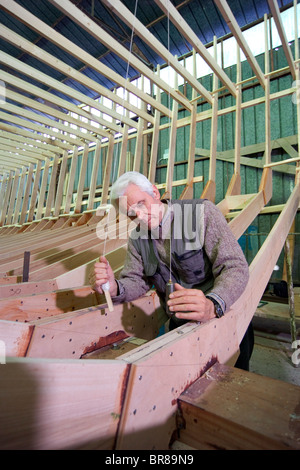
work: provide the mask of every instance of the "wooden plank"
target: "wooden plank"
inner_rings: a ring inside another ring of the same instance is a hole
[[[196,131],[197,107],[197,103],[193,101],[196,97],[196,92],[193,88],[192,93],[192,106],[190,122],[189,144],[188,155],[187,178],[187,183],[180,196],[180,199],[192,199],[194,192],[193,180],[195,165],[195,155],[196,135]],[[196,78],[197,76],[196,52],[193,48],[193,73]]]
[[[81,212],[82,199],[83,195],[83,191],[86,174],[87,169],[87,165],[89,150],[89,145],[86,143],[84,146],[83,154],[82,156],[81,165],[78,184],[77,187],[75,206],[74,210],[75,214],[77,214]]]
[[[65,206],[64,211],[65,214],[69,214],[70,210],[72,199],[73,194],[75,177],[78,159],[78,147],[74,146],[73,151],[72,159],[71,161],[71,165],[67,190]]]
[[[148,178],[151,183],[155,183],[156,170],[157,162],[157,157],[159,138],[160,116],[161,116],[160,111],[156,109],[154,113],[154,123],[153,127],[151,147],[150,160]],[[156,95],[156,100],[160,102],[161,100],[161,90],[157,88]],[[157,74],[160,75],[160,64],[157,67]]]
[[[51,159],[47,158],[44,165],[41,185],[39,193],[38,203],[36,215],[36,219],[41,219],[43,214],[45,199],[45,195],[48,183],[48,177],[50,165],[50,160]]]
[[[66,15],[70,17],[76,23],[89,32],[95,39],[99,41],[120,57],[126,62],[130,61],[131,66],[133,67],[143,75],[147,77],[160,88],[164,90],[166,93],[170,93],[174,100],[176,100],[182,104],[186,109],[190,109],[190,103],[184,96],[178,95],[174,89],[169,86],[165,81],[161,79],[152,71],[146,65],[123,46],[115,39],[111,36],[98,24],[80,10],[68,0],[50,0],[53,5],[54,5]],[[147,94],[147,98],[136,89],[132,91],[132,88],[127,85],[129,91],[131,91],[145,102],[156,108],[159,104]],[[109,67],[109,71],[105,73],[114,82],[124,86],[121,82],[119,77]],[[75,54],[74,44],[70,51],[71,54]],[[89,65],[94,67],[93,63],[90,59]],[[53,41],[53,34],[50,39]],[[82,53],[81,54],[81,60],[83,60]],[[105,75],[104,70],[101,71]]]
[[[109,138],[109,143],[107,155],[105,165],[105,169],[103,177],[102,191],[101,200],[101,205],[106,204],[108,200],[108,196],[110,181],[112,165],[113,160],[114,148],[114,136],[112,133]]]
[[[236,94],[235,86],[213,57],[208,53],[204,45],[200,40],[187,22],[183,18],[177,10],[175,6],[168,0],[155,0],[156,4],[162,9],[167,16],[173,22],[176,27],[180,32],[205,61],[211,68],[221,81],[228,89],[233,96],[237,95]]]
[[[133,351],[118,357],[131,365],[131,373],[129,378],[123,413],[121,419],[116,449],[121,450],[144,449],[168,449],[171,437],[175,428],[175,418],[177,407],[177,399],[187,386],[206,371],[217,359],[226,362],[237,352],[238,346],[235,330],[235,320],[232,315],[228,317],[220,319],[201,325],[191,322],[165,334],[165,335],[137,348]],[[160,394],[153,393],[153,383],[159,386]],[[218,341],[219,335],[226,338],[226,342]],[[145,426],[145,422],[151,422],[151,427]]]
[[[63,193],[65,182],[67,168],[68,154],[66,151],[64,151],[60,162],[59,173],[59,177],[57,191],[55,198],[55,201],[53,215],[54,217],[58,217],[60,213],[62,203]]]
[[[34,25],[35,30],[54,43],[87,64],[92,67],[102,75],[106,76],[119,85],[125,87],[125,79],[120,75],[88,53],[83,49],[77,46],[65,37],[30,13],[15,2],[11,1],[1,0],[1,5],[5,5],[5,9],[9,10],[24,23],[26,23],[30,26]],[[11,30],[10,34],[6,33],[7,39],[22,49],[35,56],[46,63],[50,63],[55,68],[92,89],[98,93],[122,105],[122,101],[118,96],[111,92],[105,87],[73,68],[53,56],[37,46],[32,44],[28,41],[24,40]],[[10,54],[0,53],[0,61],[7,60],[16,67],[22,67],[29,75],[30,68],[14,60],[10,60]],[[36,78],[52,82],[56,88],[61,88],[58,81],[49,77],[42,73],[38,73]],[[148,99],[155,108],[155,100],[147,95],[139,95],[146,103]],[[137,94],[137,88],[130,82],[127,86],[133,94]],[[123,105],[133,112],[138,108],[125,102]],[[89,104],[91,101],[86,97],[83,102]],[[70,87],[66,86],[65,90],[69,88],[69,93],[74,93]],[[151,122],[151,115],[147,118]],[[161,109],[166,109],[162,105]],[[103,107],[101,111],[105,112]]]
[[[20,450],[30,449],[34,450],[95,449],[113,449],[122,406],[123,392],[129,370],[129,366],[118,361],[82,360],[64,361],[21,358],[8,360],[2,372],[3,384],[0,393],[0,410],[2,426],[0,432],[1,449]]]
[[[208,181],[201,195],[201,198],[208,199],[213,202],[215,201],[215,189],[216,161],[217,145],[218,123],[218,94],[216,91],[218,87],[218,79],[215,73],[213,79],[212,115],[211,120],[211,128],[210,149],[209,170],[209,174]],[[217,39],[214,35],[214,56],[215,62],[217,59]]]
[[[16,201],[12,221],[13,224],[17,224],[19,220],[21,204],[23,199],[25,182],[27,168],[23,167],[21,171],[20,177],[19,180],[19,185],[17,193]]]
[[[235,37],[240,47],[244,53],[251,67],[262,87],[265,88],[265,81],[264,76],[258,63],[256,59],[250,49],[249,46],[243,37],[242,33],[238,24],[226,0],[215,0],[216,4],[227,24],[229,28]]]
[[[291,74],[294,81],[296,79],[296,75],[294,62],[290,47],[287,38],[284,28],[282,20],[280,15],[280,11],[278,5],[277,0],[268,0],[269,7],[276,25],[277,29],[282,45],[288,64]]]
[[[180,429],[180,441],[196,449],[249,450],[285,450],[300,449],[299,436],[299,418],[297,411],[299,404],[300,390],[298,386],[224,365],[215,364],[199,379],[186,389],[179,398],[180,422],[184,424],[184,429]]]
[[[29,322],[30,325],[35,325],[31,340],[26,353],[27,357],[36,357],[70,359],[78,358],[87,353],[130,336],[134,336],[148,340],[155,338],[158,334],[162,319],[165,315],[160,306],[158,296],[154,293],[144,296],[132,302],[115,305],[112,313],[105,303],[84,309],[52,316]]]
[[[0,339],[4,342],[5,346],[6,357],[18,357],[25,356],[31,339],[34,327],[33,326],[23,322],[13,322],[0,319]]]
[[[134,33],[136,34],[144,41],[167,63],[182,77],[209,103],[211,103],[212,99],[208,90],[203,86],[199,82],[196,77],[189,73],[189,71],[171,54],[167,48],[163,46],[161,42],[150,32],[148,28],[141,23],[136,16],[128,10],[120,0],[103,0],[104,2],[109,8],[113,12],[122,19],[129,28],[134,28]],[[168,13],[170,13],[170,8],[168,8]]]
[[[9,177],[8,177],[6,186],[5,191],[5,195],[2,207],[1,217],[1,221],[0,222],[1,226],[5,224],[7,213],[7,211],[9,203],[9,199],[12,185],[13,181],[13,171],[10,171],[9,173]]]
[[[99,164],[100,160],[101,148],[101,141],[98,139],[97,141],[93,159],[93,165],[90,184],[89,193],[88,203],[87,206],[87,210],[89,210],[93,209],[94,205],[94,201],[97,182]]]
[[[54,201],[56,189],[56,178],[59,160],[59,156],[56,154],[53,159],[52,169],[50,178],[45,207],[45,212],[44,217],[49,217],[51,214],[52,210],[54,206]]]
[[[35,174],[33,187],[30,200],[29,212],[28,213],[27,222],[29,222],[33,221],[34,214],[38,195],[39,183],[40,175],[42,167],[42,165],[40,161],[38,161],[37,164]]]
[[[259,213],[265,204],[264,198],[263,191],[260,191],[255,197],[250,200],[246,206],[242,210],[229,224],[231,230],[237,239],[241,237],[247,228]]]
[[[29,214],[29,200],[30,192],[32,185],[33,177],[34,165],[30,164],[28,169],[26,185],[25,189],[24,198],[22,203],[22,207],[19,221],[21,226],[25,221],[26,215],[28,212]]]
[[[11,224],[13,219],[13,213],[18,187],[19,180],[20,174],[20,169],[16,169],[13,179],[12,189],[11,190],[8,208],[7,215],[7,224]]]

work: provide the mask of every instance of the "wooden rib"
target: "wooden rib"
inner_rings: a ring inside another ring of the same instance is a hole
[[[214,0],[229,28],[235,37],[240,47],[245,54],[246,58],[255,74],[260,83],[263,88],[265,88],[265,81],[264,76],[259,65],[257,61],[253,55],[246,41],[245,40],[237,22],[230,8],[225,0]]]
[[[1,144],[0,146],[0,157],[1,161],[4,161],[12,163],[10,164],[16,163],[23,166],[28,166],[29,163],[37,163],[37,161],[41,161],[44,162],[47,157],[41,158],[32,158],[22,152],[23,153],[12,154],[13,150],[13,148],[6,147],[7,150],[3,150]],[[5,148],[4,145],[3,148]]]
[[[65,204],[64,213],[67,214],[71,211],[70,210],[72,200],[74,185],[76,171],[78,159],[78,147],[74,147],[71,162],[68,185],[67,190],[66,200]]]
[[[174,177],[173,176],[174,170],[174,166],[176,151],[177,122],[178,118],[178,102],[175,100],[173,100],[172,118],[170,123],[169,144],[169,151],[167,168],[166,177],[166,191],[162,198],[168,198],[172,199],[172,186]],[[177,86],[178,75],[175,72],[175,86]]]
[[[143,119],[139,118],[137,134],[136,136],[135,149],[133,167],[134,172],[135,171],[140,172],[141,164],[141,159],[143,148],[143,132],[146,127],[146,123]],[[142,75],[141,85],[141,89],[143,90],[144,78]],[[142,101],[141,106],[142,108],[143,106],[145,111],[145,105]],[[145,170],[145,168],[142,169]]]
[[[0,0],[0,4],[4,9],[20,19],[21,22],[26,24],[47,39],[66,51],[111,80],[115,83],[125,88],[126,86],[126,80],[118,74],[95,58],[84,50],[73,43],[25,9],[15,2],[11,0]],[[87,29],[89,33],[102,43],[106,38],[110,50],[115,45],[116,53],[127,61],[128,52],[118,41],[114,41],[104,30],[90,19],[70,2],[57,2],[53,1],[53,3],[58,9],[63,11],[82,27]],[[140,97],[143,101],[148,102],[155,108],[157,105],[154,99],[145,94],[141,94],[133,84],[129,83],[127,85],[130,92]],[[142,73],[149,76],[149,68],[145,66],[141,61],[132,59],[132,66],[139,66],[138,70]],[[94,82],[93,86],[97,86],[100,95],[104,95],[113,101],[113,98],[106,88],[99,85]],[[81,74],[85,79],[87,83],[92,83],[86,75]],[[161,80],[158,85],[162,85],[166,87],[166,84]],[[167,109],[162,105],[161,110],[167,111]],[[115,100],[121,104],[117,96],[115,96]],[[148,115],[150,121],[152,117]],[[123,105],[128,105],[128,102]],[[75,69],[72,74],[76,72]]]
[[[1,180],[0,197],[0,223],[1,225],[1,220],[4,207],[5,196],[9,179],[9,174],[7,171],[3,173],[2,182]]]
[[[53,116],[56,119],[68,124],[63,125],[68,125],[73,124],[79,129],[83,127],[87,130],[87,136],[92,133],[91,140],[93,140],[93,135],[96,133],[104,137],[108,137],[108,132],[92,125],[77,118],[72,117],[71,114],[66,114],[65,112],[61,112],[51,106],[39,103],[39,102],[30,98],[26,97],[19,93],[13,92],[7,89],[6,96],[12,100],[27,107],[41,112],[47,115]],[[76,135],[76,128],[72,127],[72,133]],[[54,120],[53,127],[56,127]],[[89,115],[88,119],[91,119],[91,115]]]
[[[10,109],[14,112],[14,108],[19,108],[16,110],[18,113],[26,114],[27,116],[31,116],[27,119],[18,117],[12,115],[4,112],[0,112],[0,119],[2,119],[6,122],[9,122],[17,126],[21,126],[23,128],[30,129],[38,133],[43,133],[51,136],[59,140],[63,140],[67,141],[70,145],[82,145],[82,143],[79,139],[73,138],[67,135],[53,131],[53,130],[47,127],[33,123],[29,119],[36,119],[36,117],[30,115],[30,113],[25,111],[21,111],[20,107],[7,104],[6,107]],[[32,113],[33,115],[36,113]]]
[[[36,215],[37,220],[41,219],[43,212],[45,199],[45,195],[48,182],[48,178],[50,163],[50,159],[46,158],[44,166],[43,169],[43,173],[41,185],[39,194],[37,210]]]
[[[100,160],[101,148],[101,141],[99,140],[98,139],[94,153],[93,162],[92,172],[91,177],[89,192],[88,204],[87,205],[87,210],[89,210],[93,209],[94,204],[94,200],[97,182],[99,164]]]
[[[1,220],[1,227],[5,222],[7,214],[7,210],[9,202],[9,198],[12,185],[14,172],[12,171],[10,171],[9,177],[8,177],[5,191],[5,195],[2,207]]]
[[[235,124],[235,156],[234,169],[234,173],[240,175],[240,163],[241,141],[241,125],[242,113],[241,109],[242,97],[242,85],[237,85],[236,103]],[[237,43],[237,83],[240,82],[242,76],[241,73],[240,46]]]
[[[46,74],[24,63],[1,51],[0,52],[0,62],[5,64],[14,69],[30,77],[34,76],[36,80],[54,89],[59,91],[66,96],[69,96],[73,99],[97,109],[107,114],[110,114],[109,108],[102,106],[96,101],[82,93],[77,91],[73,88],[66,85],[52,78]],[[110,99],[115,98],[122,107],[123,104],[122,100],[115,94],[103,87],[102,94]],[[139,111],[137,107],[131,105],[124,101],[124,107],[128,107],[128,109],[136,114]],[[99,85],[92,81],[93,86],[97,86],[97,90],[100,94],[100,85]],[[82,79],[84,84],[88,77],[83,75]],[[136,127],[136,123],[132,122],[132,127]]]
[[[37,86],[31,84],[6,72],[2,71],[1,74],[4,81],[9,84],[21,90],[29,93],[41,98],[47,103],[53,104],[59,108],[64,109],[79,115],[86,119],[90,119],[96,122],[100,125],[105,126],[117,132],[121,132],[120,126],[116,126],[112,123],[94,114],[83,109],[83,107],[71,103],[70,101],[56,96],[52,93],[45,91],[41,88]],[[89,102],[90,107],[94,108],[99,109],[99,102],[91,99]],[[125,119],[125,121],[133,127],[136,126],[136,122],[130,119]],[[107,111],[108,108],[104,107],[100,105],[102,109]],[[98,128],[94,126],[93,130],[96,132]],[[65,121],[67,116],[65,113]],[[83,124],[81,120],[81,128]]]
[[[88,157],[89,151],[89,146],[87,143],[84,147],[81,163],[81,165],[78,184],[77,187],[76,200],[74,212],[76,213],[80,213],[81,211],[82,200],[84,184],[86,174]]]
[[[129,62],[133,68],[154,82],[155,84],[166,92],[169,92],[169,85],[161,79],[153,72],[141,61],[132,54],[123,46],[95,22],[80,10],[71,2],[67,0],[50,0],[50,2],[76,23],[84,29],[97,40],[99,41],[120,57],[126,62]],[[170,92],[173,98],[181,103],[186,109],[190,109],[190,103],[184,96],[178,96],[175,90],[171,88]],[[145,103],[148,103],[155,108],[159,105],[156,101],[149,96],[143,98],[144,95],[139,92],[137,88],[132,92],[140,97]],[[114,73],[110,68],[107,76],[112,80],[124,87],[124,82],[122,79],[122,83],[118,82],[115,72]],[[74,54],[74,44],[71,50],[71,54]],[[88,62],[90,66],[94,67],[93,62]],[[131,92],[131,87],[127,89]]]
[[[101,204],[103,205],[107,203],[108,199],[108,194],[110,182],[110,178],[113,159],[114,147],[114,137],[111,133],[111,135],[109,138],[109,142],[108,149],[105,166],[105,171],[104,171],[102,187]]]
[[[30,204],[27,220],[29,223],[33,220],[38,194],[39,184],[40,175],[42,167],[42,165],[40,161],[38,161],[35,174],[34,183],[31,195]]]
[[[45,136],[34,131],[29,131],[19,127],[15,126],[2,122],[0,122],[1,135],[5,132],[10,134],[10,139],[14,139],[22,142],[24,136],[24,142],[28,139],[28,144],[35,146],[39,148],[47,147],[50,151],[61,153],[65,150],[72,150],[72,145],[61,141],[57,141],[46,137]]]
[[[45,148],[43,149],[39,149],[32,146],[26,145],[23,137],[22,141],[20,136],[19,138],[19,142],[16,140],[11,140],[7,132],[6,135],[2,137],[3,133],[0,133],[0,146],[2,150],[17,151],[24,152],[24,156],[29,152],[33,157],[38,158],[43,160],[45,156],[49,157],[53,157],[53,152]],[[58,153],[57,149],[55,153]]]
[[[14,214],[12,220],[12,224],[17,224],[19,219],[21,203],[22,203],[23,196],[25,183],[26,173],[26,169],[27,168],[23,167],[20,175],[19,182],[18,190],[14,210]]]
[[[296,74],[295,67],[291,51],[286,35],[283,25],[278,5],[277,0],[268,0],[269,7],[275,22],[279,36],[281,40],[282,45],[288,64],[291,74],[294,81],[296,78]]]
[[[150,160],[148,178],[154,185],[155,182],[156,169],[157,161],[157,156],[159,139],[160,117],[160,112],[157,108],[154,113],[154,122],[152,134],[151,151],[150,156]],[[160,102],[161,100],[161,90],[157,87],[156,94],[156,100]],[[158,63],[157,68],[157,74],[160,75],[160,66]]]
[[[67,168],[68,153],[65,151],[60,162],[59,175],[58,185],[55,200],[53,216],[58,218],[61,208],[62,199]]]
[[[215,191],[216,183],[215,185],[216,165],[217,139],[218,127],[218,95],[217,91],[218,87],[218,77],[214,72],[213,79],[213,99],[212,106],[211,129],[210,149],[209,170],[209,179],[201,195],[201,198],[205,198],[211,200],[213,203],[215,200]],[[214,59],[217,60],[217,39],[215,35],[213,42],[214,48]]]
[[[212,104],[212,97],[208,90],[200,84],[198,80],[191,74],[181,64],[161,43],[124,5],[120,0],[103,0],[103,3],[107,5],[111,11],[122,19],[127,26],[134,29],[134,33],[138,35],[144,41],[161,57],[182,77],[190,84],[192,88],[196,90],[208,103]],[[190,36],[189,41],[190,43]]]
[[[49,217],[51,214],[52,210],[54,206],[54,202],[56,187],[56,178],[59,161],[59,157],[56,155],[53,160],[51,175],[50,182],[49,180],[49,185],[47,194],[47,198],[45,206],[45,212],[44,217]]]
[[[77,145],[82,144],[82,140],[95,141],[94,135],[80,131],[81,130],[71,128],[49,118],[43,116],[34,112],[28,111],[18,106],[7,103],[1,104],[0,102],[0,107],[7,111],[11,112],[16,116],[20,116],[24,118],[36,122],[41,122],[44,126],[48,126],[52,129],[54,127],[58,129],[64,133],[61,138],[67,141],[75,143],[76,141]],[[50,131],[48,127],[44,129],[46,134],[51,132],[55,135],[58,132]],[[77,138],[72,138],[67,134],[74,134]],[[28,121],[22,121],[27,123]],[[26,127],[25,123],[23,127]]]
[[[25,221],[29,203],[29,199],[33,178],[34,165],[30,163],[29,167],[27,177],[26,185],[22,207],[22,208],[20,216],[20,220],[19,222],[21,226]]]
[[[179,13],[174,5],[168,0],[155,0],[156,4],[160,7],[171,20],[176,27],[180,32],[205,61],[210,67],[220,80],[228,89],[233,96],[236,96],[236,91],[235,86],[226,74],[218,64],[216,60],[212,57],[203,44],[189,25],[183,18]],[[208,101],[212,104],[212,100]]]
[[[193,181],[195,165],[195,156],[196,134],[196,130],[197,108],[197,103],[193,100],[196,96],[196,91],[194,88],[192,91],[192,108],[190,122],[190,126],[188,158],[187,175],[187,180],[186,185],[181,194],[179,199],[192,199],[194,192]],[[193,50],[193,73],[195,77],[197,77],[196,54],[195,48]]]

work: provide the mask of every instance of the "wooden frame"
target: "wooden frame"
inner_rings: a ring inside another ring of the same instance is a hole
[[[192,74],[156,40],[140,22],[135,22],[136,33],[166,61],[192,88],[191,99],[181,92],[176,81],[173,88],[162,79],[159,66],[156,73],[150,70],[69,0],[50,0],[56,7],[135,68],[156,87],[156,96],[148,94],[71,42],[12,0],[0,0],[0,6],[53,43],[123,88],[125,99],[102,86],[7,28],[2,29],[1,38],[112,101],[111,109],[0,50],[0,62],[24,76],[34,76],[36,81],[58,91],[64,100],[5,71],[9,99],[21,106],[1,102],[0,123],[1,223],[0,274],[0,340],[6,345],[7,363],[3,371],[5,381],[0,393],[2,431],[1,448],[61,449],[65,448],[130,449],[168,449],[176,424],[178,401],[186,389],[215,363],[232,363],[238,352],[240,343],[269,279],[299,207],[300,193],[299,157],[292,145],[299,142],[299,136],[271,141],[270,101],[298,92],[299,84],[276,93],[270,94],[271,73],[268,66],[267,20],[265,16],[265,72],[261,70],[225,0],[215,1],[236,40],[238,53],[236,84],[232,82],[168,0],[154,0],[193,47],[194,65]],[[234,163],[234,172],[224,197],[218,204],[236,238],[240,237],[256,216],[262,212],[272,196],[272,174],[276,171],[286,171],[295,175],[295,186],[272,230],[250,266],[250,280],[242,296],[223,317],[201,325],[192,322],[163,335],[158,332],[166,319],[156,292],[151,292],[136,301],[114,306],[114,312],[109,311],[105,298],[97,296],[89,287],[89,271],[104,249],[117,278],[124,261],[129,222],[120,220],[116,226],[108,225],[109,235],[117,230],[119,237],[103,241],[98,233],[106,222],[116,150],[120,145],[118,175],[125,171],[127,150],[131,139],[135,139],[134,169],[143,171],[154,184],[161,131],[169,130],[169,156],[165,181],[158,185],[165,196],[171,196],[173,187],[184,185],[180,198],[192,198],[195,184],[205,182],[201,197],[215,201],[216,165],[219,158]],[[264,163],[243,156],[251,150],[241,148],[241,114],[244,109],[261,103],[265,105],[265,142],[252,148],[253,153],[261,149],[266,153]],[[219,154],[216,144],[218,117],[235,112],[235,149]],[[178,129],[187,126],[190,131],[186,178],[177,181],[173,179]],[[243,85],[239,49],[244,52],[264,95],[242,103]],[[240,168],[242,164],[258,166],[263,170],[259,189],[256,194],[242,194]],[[285,72],[299,78],[298,51],[293,61],[284,33],[275,0],[268,0],[289,62]],[[137,337],[142,344],[110,361],[94,358],[95,351],[126,344]],[[212,91],[205,89],[197,80],[196,53],[206,60],[214,75]],[[197,124],[211,119],[211,143],[206,152],[196,147]],[[132,26],[132,15],[121,2],[104,0],[127,25]],[[208,181],[195,172],[196,154],[210,157]],[[271,151],[274,146],[286,148],[291,158],[277,163],[271,162]],[[220,110],[217,99],[225,88],[235,98],[235,104]],[[22,282],[24,251],[30,251],[29,282]],[[95,150],[89,191],[84,187],[90,153]],[[42,104],[22,94],[20,90],[47,101]],[[172,107],[163,104],[163,93],[173,98]],[[128,98],[133,93],[141,104],[134,107]],[[99,168],[104,170],[101,185],[96,186]],[[207,110],[198,112],[201,99],[209,105]],[[57,106],[77,115],[64,117]],[[149,163],[145,142],[152,144]],[[82,106],[70,104],[68,97],[81,102]],[[96,109],[101,116],[93,115],[85,106]],[[298,130],[300,125],[300,104],[297,103]],[[124,107],[126,112],[118,113],[116,105]],[[182,108],[188,115],[178,118]],[[80,177],[75,189],[76,171]],[[147,112],[147,104],[151,106],[152,115]],[[135,113],[136,119],[129,118],[130,112]],[[220,341],[220,331],[227,341]],[[26,144],[21,153],[19,144]],[[152,385],[159,387],[159,395]]]

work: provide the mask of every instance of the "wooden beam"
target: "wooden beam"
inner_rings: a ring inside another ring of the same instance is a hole
[[[104,4],[120,18],[130,28],[134,28],[134,33],[136,34],[151,48],[170,66],[182,77],[190,84],[192,88],[196,90],[208,103],[212,104],[212,98],[210,92],[191,74],[185,68],[162,44],[130,11],[120,0],[103,0]],[[190,41],[190,35],[189,37],[189,43]]]
[[[244,38],[241,30],[226,0],[214,0],[216,4],[227,24],[237,41],[240,47],[245,54],[246,58],[250,65],[263,89],[265,88],[265,79],[260,67],[256,59],[252,53],[247,43]]]
[[[298,403],[299,387],[296,385],[239,369],[216,363],[200,378],[185,391],[179,398],[179,409],[180,421],[184,423],[183,429],[180,429],[179,441],[194,449],[209,450],[221,449],[228,450],[295,450],[300,448],[296,431],[291,430],[291,418]]]
[[[29,205],[29,198],[33,180],[33,175],[34,165],[30,164],[28,171],[26,184],[24,196],[20,218],[19,222],[21,226],[25,221],[25,220]]]
[[[169,85],[161,79],[153,72],[141,61],[132,54],[123,46],[95,22],[76,7],[73,3],[68,0],[56,1],[58,0],[50,0],[52,4],[56,6],[60,10],[67,16],[71,18],[76,23],[91,34],[95,39],[99,41],[120,57],[143,75],[147,77],[166,92],[171,94],[173,98],[182,104],[186,109],[190,109],[190,105],[188,100],[185,97],[179,96],[173,88],[170,89]],[[133,92],[128,83],[128,89],[138,96],[146,103],[150,103],[155,109],[159,104],[153,99],[148,94],[145,98],[136,87]],[[114,81],[122,86],[124,86],[123,80],[121,83],[116,74],[110,68],[107,76]],[[93,67],[93,62],[88,64]],[[74,53],[74,46],[71,52]]]
[[[73,99],[97,109],[108,114],[110,114],[109,108],[100,106],[100,103],[94,100],[83,93],[77,91],[73,88],[66,85],[52,78],[46,74],[24,63],[1,51],[0,52],[0,62],[5,64],[22,73],[29,76],[29,77],[34,76],[36,80],[54,89],[59,91],[66,96],[70,96]],[[112,100],[114,98],[120,106],[128,107],[130,111],[134,112],[136,115],[138,112],[138,108],[122,101],[116,94],[109,92],[106,88],[102,87],[101,90],[103,95]],[[89,78],[83,75],[84,74],[79,75],[76,72],[76,77],[82,79],[84,85]],[[89,82],[98,89],[95,90],[100,93],[100,85],[93,81]],[[132,128],[137,126],[133,124]],[[67,66],[63,63],[65,68]]]
[[[177,10],[175,6],[168,0],[155,0],[156,4],[160,7],[177,28],[180,32],[205,61],[210,67],[223,84],[225,85],[233,96],[236,96],[236,91],[235,86],[230,79],[218,64],[215,58],[212,57],[203,44],[189,25],[183,18]],[[209,102],[212,103],[211,99]]]
[[[156,109],[154,113],[154,122],[152,134],[151,150],[150,159],[148,178],[154,185],[155,182],[156,169],[157,161],[157,156],[159,140],[160,116],[160,111]],[[161,101],[161,90],[157,88],[156,96],[156,100]],[[157,67],[157,74],[160,75],[160,64]]]
[[[15,359],[7,361],[3,377],[5,384],[1,389],[0,404],[2,421],[3,425],[0,431],[1,449],[38,449],[42,450],[75,448],[80,449],[113,449],[122,406],[123,390],[130,366],[118,361],[79,360],[70,362],[55,360]],[[37,385],[40,402],[39,412],[36,407]],[[32,413],[41,412],[39,419],[32,419]],[[73,392],[70,396],[70,387],[71,383]],[[22,401],[17,398],[21,392]],[[96,398],[94,392],[97,388],[98,393]],[[28,406],[23,406],[26,401]]]
[[[277,29],[282,45],[288,64],[291,74],[294,81],[296,78],[296,74],[294,62],[290,48],[283,25],[278,5],[277,0],[268,0],[269,7],[275,22]],[[298,42],[298,37],[297,40]]]
[[[126,87],[126,80],[118,74],[82,49],[70,41],[62,35],[30,13],[30,12],[13,1],[1,0],[0,5],[6,10],[43,36],[83,62],[122,87]],[[57,2],[54,0],[52,2],[57,8],[65,13],[65,15],[70,17],[82,27],[87,29],[89,33],[102,43],[106,44],[110,50],[111,48],[127,62],[129,52],[99,26],[90,19],[74,5],[70,2]],[[154,99],[145,94],[141,94],[137,88],[132,83],[127,83],[129,91],[141,98],[141,99],[155,108],[157,105]],[[133,67],[138,66],[137,70],[146,75],[152,72],[139,60],[131,58]],[[113,100],[113,96],[110,95],[105,87],[102,87],[94,82],[93,86],[97,86],[100,95],[106,96]],[[90,81],[86,75],[80,74],[85,77],[86,83],[92,84],[92,80]],[[160,84],[166,86],[162,80]],[[116,95],[115,100],[120,103]],[[166,111],[166,107],[161,107]],[[150,121],[152,117],[148,115]]]
[[[85,110],[82,106],[78,106],[65,99],[56,96],[52,93],[48,92],[37,86],[33,85],[28,82],[3,71],[1,73],[5,82],[21,90],[29,93],[43,99],[49,109],[49,104],[55,105],[54,107],[69,111],[85,118],[96,122],[100,125],[110,128],[117,132],[122,132],[120,125],[116,126],[112,123],[92,113]],[[133,127],[136,127],[136,122],[131,119],[122,119]],[[94,106],[90,106],[92,102],[94,105],[94,100],[89,101],[89,106],[99,110],[99,103],[97,100]],[[103,106],[103,111],[108,111],[107,107]],[[94,127],[94,133],[99,128]],[[81,128],[83,124],[81,120]],[[117,112],[115,116],[118,116]]]

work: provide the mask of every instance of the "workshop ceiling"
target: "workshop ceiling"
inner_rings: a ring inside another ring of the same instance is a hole
[[[5,98],[6,110],[2,99],[0,123],[7,124],[6,116],[14,114],[18,116],[17,110],[25,110],[19,116],[30,121],[35,125],[35,116],[40,114],[50,120],[50,126],[44,118],[42,130],[36,130],[35,136],[44,132],[45,127],[51,128],[51,123],[62,122],[61,113],[69,114],[70,109],[41,97],[43,92],[49,92],[56,97],[77,106],[83,103],[80,98],[85,97],[95,99],[102,95],[101,90],[112,90],[118,85],[117,78],[130,79],[139,76],[140,72],[135,65],[139,65],[152,73],[158,66],[166,63],[166,58],[159,50],[136,33],[135,22],[140,22],[168,53],[179,58],[192,51],[192,46],[170,19],[167,10],[163,11],[155,0],[122,0],[121,5],[126,7],[125,17],[128,23],[113,11],[114,1],[109,7],[109,0],[38,0],[0,0],[0,82],[8,92]],[[203,45],[210,45],[215,35],[219,39],[231,34],[228,24],[220,12],[214,0],[173,0],[171,2],[199,39]],[[270,13],[268,0],[228,0],[228,4],[241,30],[263,20],[264,14]],[[276,0],[281,11],[294,5],[290,0]],[[58,111],[56,115],[45,113],[45,106],[55,107]],[[79,11],[85,15],[86,23],[76,19]],[[41,103],[40,110],[36,105],[32,115],[32,99]],[[15,128],[23,128],[23,123],[16,118],[14,124]],[[8,156],[5,141],[0,149],[10,159],[11,151]],[[59,88],[51,85],[51,81],[62,84],[65,88]],[[2,126],[0,138],[5,139],[6,135]],[[76,12],[73,18],[70,9],[76,6]],[[93,34],[94,27],[98,27],[97,34]],[[136,64],[130,58],[137,58]],[[23,98],[17,99],[20,93]],[[71,89],[71,93],[65,92]]]
[[[127,63],[94,38],[54,6],[48,0],[18,0],[18,4],[24,7],[44,22],[124,77],[133,78],[139,74],[131,67],[127,67]],[[162,65],[164,61],[159,55],[136,35],[132,34],[132,29],[125,24],[103,3],[99,0],[73,0],[76,6],[95,21],[108,33],[128,49],[132,48],[132,52],[149,67],[154,69],[158,64]],[[123,0],[123,3],[173,55],[181,56],[191,51],[191,47],[153,0]],[[193,29],[202,42],[206,45],[212,42],[214,35],[219,38],[231,33],[213,0],[172,0],[181,15]],[[4,10],[0,3],[0,22],[26,39],[41,48],[108,88],[113,88],[116,84],[87,66],[34,31],[33,26],[29,27]],[[269,13],[269,8],[267,0],[229,0],[228,3],[241,29],[257,21],[262,20],[264,13]],[[59,72],[18,49],[5,40],[0,39],[0,49],[7,53],[61,81],[93,97],[97,95],[91,91],[81,86],[76,81],[68,79]],[[288,0],[278,0],[279,9],[292,6],[292,2]]]

